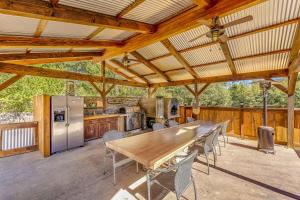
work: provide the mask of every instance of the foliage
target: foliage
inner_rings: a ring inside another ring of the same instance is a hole
[[[37,77],[24,77],[16,83],[0,92],[0,112],[8,112],[13,113],[17,117],[23,112],[31,112],[32,108],[32,96],[43,94],[54,95],[64,95],[65,91],[65,81],[57,79]],[[239,107],[242,102],[247,107],[262,106],[262,93],[257,83],[253,83],[250,81],[241,81],[234,83],[218,83],[212,84],[201,94],[200,101],[201,105],[206,106],[232,106]],[[88,61],[83,62],[74,62],[64,63],[44,64],[37,67],[40,67],[60,70],[64,70],[81,73],[96,75],[100,75],[100,66]],[[173,87],[159,88],[156,93],[157,96],[174,97],[178,98],[179,102],[183,104],[191,104],[191,101],[194,101],[193,96],[182,86],[178,87]],[[109,94],[109,96],[134,96],[147,97],[147,89],[143,88],[138,88],[123,86],[116,86]],[[268,105],[276,107],[286,107],[287,103],[287,96],[276,88],[272,87],[269,91]],[[89,83],[76,81],[76,95],[83,96],[100,96]],[[299,81],[298,79],[296,94],[296,107],[300,107],[300,96]],[[106,77],[116,78],[120,78],[119,76],[108,70],[106,72]],[[12,75],[2,74],[0,76],[0,83],[8,79]],[[278,79],[285,85],[287,85],[287,79]]]

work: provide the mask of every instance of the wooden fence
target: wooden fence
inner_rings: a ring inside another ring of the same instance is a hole
[[[25,122],[21,123],[0,124],[0,158],[3,157],[29,152],[38,150],[38,123],[36,122]]]

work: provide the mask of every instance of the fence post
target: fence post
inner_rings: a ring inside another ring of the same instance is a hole
[[[243,127],[244,121],[244,105],[242,102],[240,105],[240,125],[239,129],[240,129],[241,138],[244,139]]]

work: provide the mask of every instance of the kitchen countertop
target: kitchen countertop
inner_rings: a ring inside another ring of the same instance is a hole
[[[85,115],[84,120],[90,120],[104,118],[119,117],[123,117],[128,115],[124,114],[99,114],[101,115],[96,115],[86,116]]]

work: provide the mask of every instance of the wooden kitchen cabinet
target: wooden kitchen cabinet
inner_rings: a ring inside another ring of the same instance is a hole
[[[105,132],[112,130],[119,130],[119,117],[111,117],[105,118],[101,117],[103,118],[98,118],[86,120],[84,122],[84,137],[85,141],[91,140],[94,139],[101,138]]]

